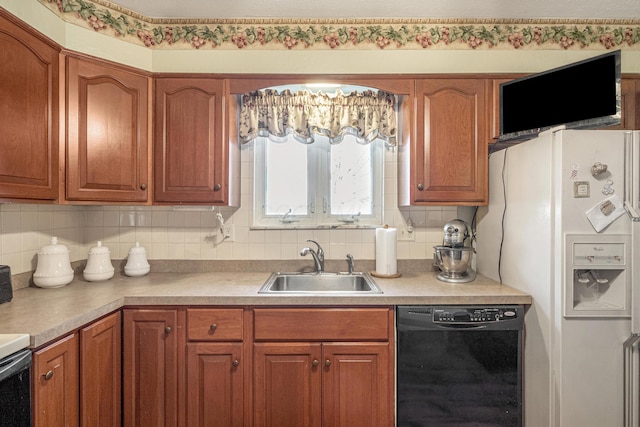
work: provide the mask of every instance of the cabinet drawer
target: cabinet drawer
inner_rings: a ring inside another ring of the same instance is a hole
[[[254,328],[255,340],[364,340],[387,341],[390,335],[389,326],[390,308],[384,307],[380,308],[279,308],[275,309],[259,308],[254,308]]]
[[[235,309],[197,308],[187,309],[187,339],[194,341],[241,341],[243,338],[243,309],[239,308]]]

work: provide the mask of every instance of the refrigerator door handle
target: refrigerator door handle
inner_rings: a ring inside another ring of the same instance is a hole
[[[625,154],[624,163],[624,206],[628,213],[632,221],[640,221],[640,214],[638,211],[640,194],[638,190],[640,183],[640,161],[637,159],[640,154],[640,149],[638,146],[640,143],[639,138],[634,138],[634,133],[630,131],[624,133],[624,150]]]
[[[634,360],[634,350],[640,342],[640,333],[634,333],[624,342],[624,394],[624,427],[633,427],[638,425],[637,410],[637,398],[635,397],[638,383],[637,379],[636,364]]]

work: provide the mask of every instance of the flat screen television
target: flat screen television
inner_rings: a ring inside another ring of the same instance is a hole
[[[563,125],[569,129],[590,129],[619,124],[621,119],[621,58],[620,49],[609,53],[500,84],[500,135],[497,142],[502,144],[517,143],[532,138],[544,130]]]

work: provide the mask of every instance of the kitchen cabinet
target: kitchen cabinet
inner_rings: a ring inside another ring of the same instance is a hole
[[[80,330],[79,334],[80,340],[80,412],[81,426],[91,426],[117,427],[121,425],[121,352],[121,333],[122,325],[120,312],[116,312]]]
[[[17,200],[21,199],[48,202],[56,201],[59,196],[59,47],[46,39],[0,8],[0,100],[0,127],[3,133],[0,142],[0,200]]]
[[[488,203],[487,173],[489,130],[488,80],[476,77],[450,79],[446,78],[416,79],[410,141],[404,141],[399,150],[399,205],[482,205]]]
[[[239,151],[237,138],[230,138],[230,133],[227,127],[227,114],[234,114],[236,101],[226,94],[227,89],[225,80],[217,78],[157,77],[155,83],[154,192],[154,204],[203,204],[239,206]]]
[[[245,386],[245,361],[243,339],[243,308],[187,308],[187,333],[188,341],[186,350],[187,374],[187,426],[230,427],[239,427],[250,424],[245,419]]]
[[[33,356],[33,410],[34,426],[95,426],[116,427],[120,425],[121,415],[121,319],[120,312],[115,312],[35,352]]]
[[[342,426],[365,427],[393,425],[393,317],[391,308],[254,308],[253,381],[254,427],[276,426],[281,427],[307,426],[311,427]]]
[[[150,160],[148,139],[149,131],[149,97],[150,78],[140,72],[92,59],[71,57],[67,58],[67,128],[66,161],[66,199],[75,202],[110,202],[143,203],[149,201]]]
[[[183,329],[178,321],[178,309],[137,309],[124,309],[123,319],[123,424],[130,427],[161,426],[178,426],[179,394],[179,346],[182,342]]]
[[[622,77],[621,84],[621,124],[617,126],[606,127],[609,129],[636,130],[640,124],[640,76],[636,75],[627,75]]]
[[[79,396],[78,377],[79,373],[78,362],[78,336],[74,333],[58,340],[52,344],[40,350],[35,351],[33,355],[33,403],[33,427],[45,427],[60,426],[71,427],[79,425]]]

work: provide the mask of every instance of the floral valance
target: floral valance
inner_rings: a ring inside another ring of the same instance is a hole
[[[269,138],[275,141],[285,140],[289,134],[301,142],[310,143],[314,142],[314,134],[327,136],[332,144],[341,142],[345,134],[355,135],[358,143],[368,143],[377,138],[383,139],[387,144],[395,146],[397,133],[396,106],[395,95],[381,91],[369,90],[344,94],[338,90],[335,95],[318,92],[301,91],[294,93],[288,90],[280,92],[272,88],[243,95],[239,129],[239,136],[242,143],[249,142],[260,136]]]

